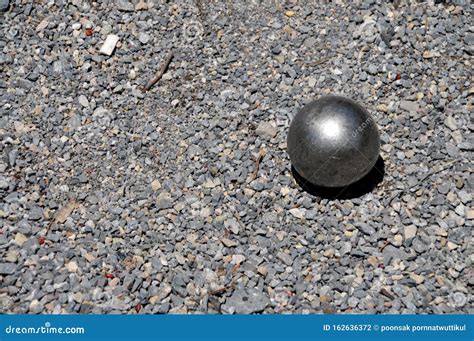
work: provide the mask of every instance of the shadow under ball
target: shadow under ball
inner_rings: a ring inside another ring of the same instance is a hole
[[[379,156],[380,140],[378,129],[374,121],[366,109],[351,99],[339,96],[327,96],[311,102],[301,109],[293,119],[290,125],[287,142],[288,151],[292,165],[301,177],[314,185],[326,187],[341,187],[349,185],[363,178],[374,166]]]

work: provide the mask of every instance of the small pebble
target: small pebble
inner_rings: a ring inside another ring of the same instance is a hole
[[[111,56],[119,40],[119,37],[116,35],[108,35],[99,52],[106,55]]]

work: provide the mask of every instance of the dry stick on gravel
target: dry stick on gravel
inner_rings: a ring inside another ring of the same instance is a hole
[[[77,201],[74,199],[70,199],[56,214],[52,220],[51,220],[46,229],[46,233],[49,230],[54,223],[60,223],[60,224],[64,223],[77,206]]]
[[[251,175],[250,182],[251,182],[256,179],[259,169],[260,164],[266,154],[266,150],[265,148],[261,148],[258,155],[256,162],[255,167]]]
[[[381,294],[390,299],[390,300],[394,300],[395,298],[389,291],[384,288],[383,287],[380,291],[380,295]]]
[[[330,58],[328,57],[326,57],[309,63],[307,65],[311,67],[312,67],[322,64],[326,63]]]
[[[385,248],[386,247],[391,243],[389,241],[385,241],[383,245],[380,247],[380,251],[382,252]]]
[[[143,90],[145,91],[149,91],[152,86],[158,82],[166,71],[173,57],[173,52],[170,50],[167,55],[165,61],[154,77],[147,83]]]

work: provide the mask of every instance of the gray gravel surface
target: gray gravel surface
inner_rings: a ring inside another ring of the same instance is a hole
[[[469,1],[388,2],[262,1],[102,1],[60,0],[38,1],[0,1],[0,311],[22,313],[472,313],[472,231],[474,212],[472,204],[473,98],[472,54],[474,45],[473,6]],[[325,94],[341,94],[363,103],[374,117],[381,131],[381,155],[385,163],[385,178],[373,191],[352,199],[324,199],[302,191],[293,178],[286,152],[286,136],[291,118],[306,102]],[[162,79],[144,94],[141,89],[159,69],[169,49],[175,55]],[[119,36],[110,56],[99,52],[108,35]],[[262,156],[258,171],[254,174],[259,151]]]

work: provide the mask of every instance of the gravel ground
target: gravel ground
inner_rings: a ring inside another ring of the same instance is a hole
[[[20,313],[473,313],[472,231],[474,212],[472,205],[473,97],[472,57],[474,44],[473,7],[469,1],[393,2],[370,1],[346,4],[342,1],[201,1],[130,1],[0,0],[0,151],[0,305],[3,312]],[[370,192],[352,199],[324,199],[301,190],[293,177],[286,151],[286,136],[290,120],[305,103],[324,94],[341,94],[365,104],[380,128],[385,174],[382,182]],[[175,55],[162,79],[147,92],[141,90],[161,66],[169,50]],[[108,35],[113,49],[100,51]],[[254,174],[258,153],[262,156],[258,172]]]

